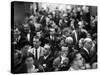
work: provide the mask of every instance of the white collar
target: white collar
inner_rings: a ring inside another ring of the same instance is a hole
[[[84,46],[83,48],[88,54],[89,54],[88,48],[87,50]]]
[[[45,56],[44,55],[44,60],[45,58],[46,60],[49,55]]]

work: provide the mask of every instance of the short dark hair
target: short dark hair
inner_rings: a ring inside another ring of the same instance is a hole
[[[22,40],[20,47],[21,45],[21,49],[22,48],[27,45],[31,45],[30,44],[28,41],[24,40],[23,42]]]
[[[69,56],[69,61],[70,65],[71,65],[76,57],[77,54],[79,54],[79,51],[74,51],[76,52],[72,52]]]
[[[34,39],[38,39],[40,42],[40,38],[38,36],[34,36],[33,39],[34,41]]]

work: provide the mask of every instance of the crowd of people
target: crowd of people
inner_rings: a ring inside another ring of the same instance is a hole
[[[42,72],[46,72],[63,71],[82,70],[92,69],[96,69],[97,67],[97,15],[91,15],[90,8],[91,7],[87,6],[88,10],[85,10],[80,7],[71,8],[70,10],[62,11],[57,8],[53,11],[51,12],[48,7],[48,9],[43,9],[43,8],[35,13],[36,14],[29,14],[25,15],[25,18],[23,23],[19,25],[17,24],[15,24],[13,30],[12,28],[12,33],[14,36],[14,38],[12,40],[12,46],[14,47],[12,55],[14,56],[14,73],[25,73]]]

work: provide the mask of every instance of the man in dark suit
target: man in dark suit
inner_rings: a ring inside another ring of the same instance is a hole
[[[33,37],[35,34],[30,28],[29,24],[24,24],[23,26],[23,30],[21,34],[22,38],[26,40],[32,45],[33,41],[32,43]]]
[[[21,33],[18,28],[14,29],[14,38],[12,39],[12,45],[13,45],[14,49],[18,49],[19,50],[21,49],[21,43],[26,40],[24,38],[22,38]],[[13,40],[13,39],[15,39]]]
[[[39,61],[42,66],[44,67],[44,71],[47,72],[51,71],[52,67],[53,60],[54,58],[52,54],[50,49],[50,45],[49,44],[45,44],[44,49],[45,47],[44,55],[40,57]]]
[[[86,38],[88,36],[88,32],[84,29],[83,28],[83,22],[79,21],[80,22],[75,21],[74,26],[75,28],[72,32],[71,36],[72,36],[74,41],[74,45],[77,46],[78,45],[78,41],[82,38]]]
[[[44,35],[43,31],[38,31],[37,33],[36,31],[36,36],[38,36],[41,42],[41,45],[43,48],[46,42],[45,37],[45,33]]]
[[[51,49],[54,54],[56,51],[59,51],[59,46],[58,45],[60,41],[57,39],[56,32],[54,28],[50,28],[50,33],[48,37],[46,37],[47,42],[51,45]]]
[[[42,23],[42,27],[43,29],[46,25],[46,19],[44,15],[44,13],[45,12],[41,11],[40,10],[39,15],[38,21],[41,25]]]
[[[80,50],[80,52],[83,57],[84,58],[86,63],[90,63],[91,59],[91,55],[90,51],[91,53],[92,44],[92,40],[90,38],[86,38],[84,41],[84,45],[83,49]]]

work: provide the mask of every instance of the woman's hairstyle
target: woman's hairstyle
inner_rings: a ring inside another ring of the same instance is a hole
[[[27,58],[32,57],[34,60],[33,56],[34,55],[28,52],[27,53],[27,54],[23,56],[22,61],[23,62],[25,62]]]
[[[69,61],[70,65],[71,65],[76,57],[76,55],[80,52],[78,51],[74,51],[76,52],[72,52],[69,56]]]

